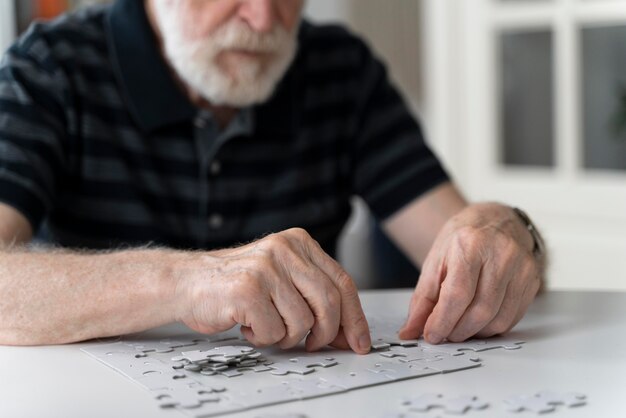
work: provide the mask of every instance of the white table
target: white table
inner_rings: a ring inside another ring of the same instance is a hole
[[[391,412],[404,410],[400,402],[405,395],[438,392],[452,395],[473,394],[490,403],[490,407],[482,411],[469,411],[465,417],[527,417],[538,416],[529,412],[507,413],[501,401],[515,394],[530,394],[543,389],[561,392],[577,391],[588,395],[588,406],[559,410],[546,416],[563,417],[626,417],[626,293],[582,292],[548,292],[538,298],[525,318],[510,335],[528,341],[521,350],[496,350],[480,353],[484,365],[479,368],[447,374],[436,375],[366,388],[331,396],[267,407],[226,416],[234,418],[254,417],[264,414],[304,413],[309,417],[379,417]],[[145,390],[80,351],[82,343],[65,346],[41,347],[0,347],[0,418],[30,417],[160,417],[183,418],[179,412],[159,409]],[[369,312],[390,312],[404,315],[411,291],[397,291],[369,291],[361,293],[363,304]],[[155,330],[156,334],[166,334],[180,326],[176,325]],[[434,409],[427,416],[437,416]]]

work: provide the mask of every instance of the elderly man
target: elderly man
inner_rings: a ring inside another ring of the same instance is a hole
[[[400,337],[413,338],[422,335],[431,343],[504,333],[518,322],[540,288],[543,271],[543,251],[540,238],[522,211],[495,203],[467,205],[424,142],[419,129],[379,63],[364,44],[341,28],[317,26],[300,19],[304,0],[120,0],[111,6],[91,9],[47,23],[34,25],[5,55],[0,68],[0,336],[0,344],[53,344],[134,332],[179,320],[198,332],[215,333],[240,324],[243,335],[253,344],[292,347],[306,337],[306,348],[313,351],[328,344],[366,354],[372,343],[353,280],[333,259],[336,239],[349,214],[349,197],[361,195],[382,223],[385,231],[422,270]],[[26,245],[37,232],[55,244],[53,248]]]

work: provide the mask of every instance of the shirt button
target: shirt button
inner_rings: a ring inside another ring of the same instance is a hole
[[[210,167],[210,171],[212,175],[217,175],[221,173],[221,168],[222,170],[221,163],[218,161],[213,161]]]
[[[219,214],[214,214],[210,216],[208,221],[209,225],[212,229],[218,229],[222,227],[224,222],[224,221],[223,217]]]

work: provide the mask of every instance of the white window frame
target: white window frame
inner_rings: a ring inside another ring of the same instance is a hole
[[[553,255],[549,277],[551,288],[626,289],[626,172],[595,170],[589,171],[582,168],[581,86],[579,36],[579,27],[626,24],[626,7],[623,0],[566,0],[503,2],[496,0],[425,0],[425,62],[427,66],[426,113],[430,137],[462,187],[472,200],[497,200],[520,206],[528,210],[543,228]],[[551,169],[502,166],[498,160],[498,107],[497,34],[499,30],[552,28],[554,35],[555,127],[556,167]]]
[[[0,50],[2,54],[11,44],[14,40],[16,35],[14,0],[0,0]]]

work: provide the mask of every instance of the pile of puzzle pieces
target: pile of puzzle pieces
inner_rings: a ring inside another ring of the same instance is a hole
[[[172,361],[180,363],[172,366],[173,369],[183,369],[187,371],[199,372],[203,375],[211,376],[219,373],[228,377],[238,376],[242,374],[241,370],[245,369],[249,369],[256,372],[270,370],[264,363],[266,360],[261,354],[252,347],[244,346],[223,346],[205,350],[198,350],[182,352],[181,356],[172,357]]]
[[[329,350],[311,354],[301,349],[284,351],[274,348],[255,349],[242,339],[238,330],[211,336],[189,334],[166,340],[137,337],[111,343],[97,344],[82,350],[129,378],[149,391],[161,407],[176,409],[194,418],[208,417],[280,403],[340,393],[355,389],[402,380],[471,369],[482,366],[481,360],[475,356],[477,352],[499,348],[510,350],[520,349],[522,342],[503,338],[433,346],[417,340],[399,340],[395,332],[399,321],[377,319],[369,321],[372,332],[372,353],[362,356],[347,351]]]

